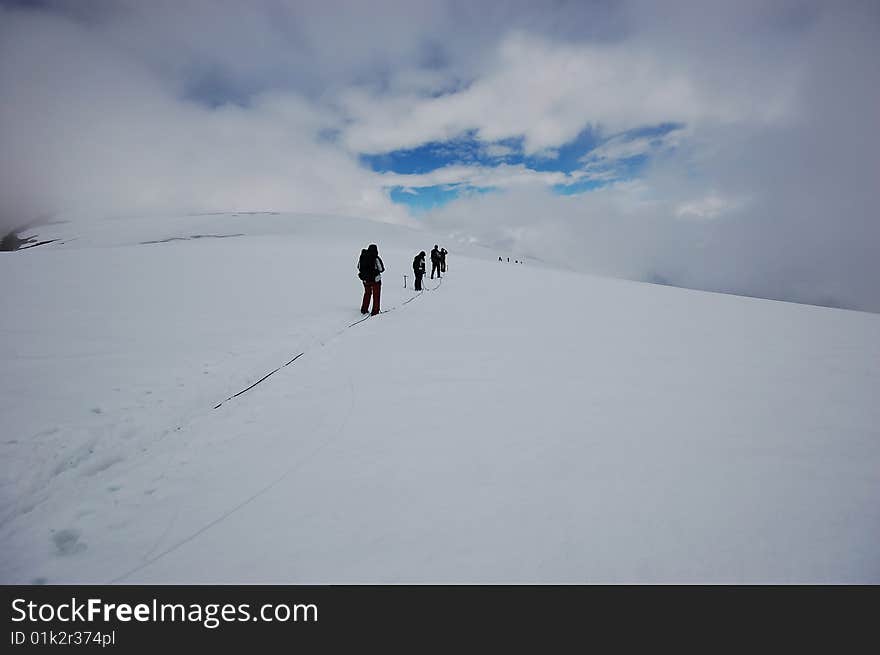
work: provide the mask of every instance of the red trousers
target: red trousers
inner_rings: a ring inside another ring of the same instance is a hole
[[[371,298],[372,296],[372,315],[377,315],[380,311],[381,282],[371,282],[363,281],[364,289],[364,294],[361,309],[361,313],[367,313]]]

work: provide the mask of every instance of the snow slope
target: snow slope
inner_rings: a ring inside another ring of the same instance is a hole
[[[6,304],[1,318],[0,583],[669,582],[880,582],[880,407],[877,403],[880,317],[876,315],[684,290],[499,262],[495,254],[449,242],[450,270],[440,286],[417,296],[402,285],[414,253],[438,243],[437,237],[391,225],[316,216],[223,215],[55,225],[39,234],[61,242],[0,257]],[[382,304],[394,310],[358,324],[361,287],[353,272],[359,248],[376,241],[387,267]],[[305,353],[249,391],[212,409],[300,353]]]

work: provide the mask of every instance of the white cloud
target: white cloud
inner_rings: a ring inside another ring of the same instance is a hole
[[[146,67],[119,54],[113,45],[95,38],[90,29],[58,16],[0,10],[0,86],[9,91],[0,107],[0,158],[5,224],[20,225],[40,215],[63,213],[85,215],[163,210],[262,209],[309,211],[406,220],[406,211],[390,202],[375,174],[362,168],[350,153],[316,138],[321,130],[336,125],[330,117],[295,93],[269,93],[253,98],[248,108],[229,105],[213,109],[181,99]]]
[[[722,216],[726,213],[736,210],[743,206],[744,201],[723,197],[714,192],[706,195],[700,198],[681,203],[674,209],[674,215],[679,218],[689,218],[710,220]]]
[[[609,139],[582,157],[580,161],[588,164],[603,161],[615,161],[653,153],[658,154],[665,150],[676,147],[683,140],[683,129],[676,129],[663,134],[652,136],[641,136],[632,138],[625,134],[617,135]]]
[[[497,159],[504,158],[517,153],[515,148],[501,144],[486,144],[484,148],[485,155],[490,158]]]
[[[528,185],[541,185],[548,186],[560,184],[569,184],[579,179],[582,175],[578,173],[571,175],[560,172],[545,172],[535,171],[522,164],[501,164],[497,166],[471,166],[457,165],[447,166],[422,174],[407,174],[385,173],[380,176],[384,186],[419,187],[465,184],[469,186],[507,188]]]
[[[345,93],[341,102],[351,120],[344,137],[350,149],[362,152],[383,152],[413,147],[428,141],[444,141],[473,129],[486,142],[522,136],[527,155],[560,146],[574,138],[588,123],[611,133],[643,125],[667,122],[696,123],[765,123],[786,116],[794,77],[785,74],[754,90],[707,88],[687,70],[667,63],[646,45],[622,44],[583,45],[563,44],[516,32],[501,40],[492,64],[468,88],[458,93],[433,98],[413,95],[389,96],[364,89],[352,89]]]

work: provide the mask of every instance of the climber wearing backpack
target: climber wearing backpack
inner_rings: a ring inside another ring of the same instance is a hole
[[[372,296],[372,315],[377,315],[380,311],[381,274],[386,269],[378,253],[378,247],[372,243],[367,249],[362,251],[358,264],[358,275],[364,286],[364,293],[361,308],[361,314],[367,314]]]
[[[426,253],[422,251],[417,255],[416,255],[413,261],[413,267],[415,278],[415,290],[420,291],[422,290],[422,279],[426,272],[426,266],[425,261]]]

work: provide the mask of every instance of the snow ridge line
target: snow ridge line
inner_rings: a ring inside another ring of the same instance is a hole
[[[214,411],[227,402],[245,393],[267,379],[272,375],[282,369],[288,366],[305,354],[305,350],[295,356],[287,362],[274,369],[252,384],[222,401],[213,407]],[[350,328],[363,322],[372,317],[371,314],[347,326],[338,332],[334,336],[338,335]],[[422,290],[407,300],[400,304],[400,308],[422,295],[425,290]],[[442,278],[440,278],[438,283],[433,289],[425,289],[431,291],[439,289],[442,282]],[[387,313],[398,309],[397,305],[390,308],[379,313]],[[322,347],[325,342],[321,342]]]

